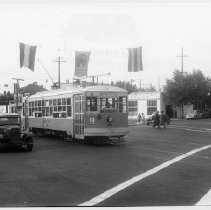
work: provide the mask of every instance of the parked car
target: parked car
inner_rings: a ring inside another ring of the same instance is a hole
[[[187,120],[192,119],[198,119],[202,118],[202,113],[198,110],[192,110],[194,111],[189,111],[191,112],[187,113],[186,118]]]
[[[14,113],[6,113],[4,114],[0,114],[0,148],[2,149],[6,147],[25,147],[27,151],[32,151],[33,147],[33,140],[32,136],[30,132],[22,131],[21,130],[21,119],[19,115]]]

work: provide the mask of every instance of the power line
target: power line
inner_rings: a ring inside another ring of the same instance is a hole
[[[48,75],[54,85],[54,82],[51,76],[48,71],[40,60],[41,59],[37,59],[37,60],[41,65],[44,70]]]

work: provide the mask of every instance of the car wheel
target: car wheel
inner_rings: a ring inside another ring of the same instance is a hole
[[[31,152],[33,148],[33,144],[28,144],[26,145],[27,149],[27,152]]]

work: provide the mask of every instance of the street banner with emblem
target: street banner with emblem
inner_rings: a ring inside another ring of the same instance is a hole
[[[129,48],[128,51],[128,72],[134,72],[143,71],[142,53],[142,47],[137,47],[139,48]]]
[[[76,51],[75,54],[75,72],[74,76],[79,77],[87,76],[88,66],[88,64],[90,56],[90,52],[80,51]]]
[[[37,46],[33,46],[22,43],[20,43],[20,69],[23,66],[28,68],[33,71],[34,71],[34,67],[35,59],[36,50]]]

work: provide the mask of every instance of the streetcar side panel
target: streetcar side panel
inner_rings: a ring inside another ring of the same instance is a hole
[[[123,136],[127,134],[128,132],[128,114],[126,113],[100,113],[96,114],[90,113],[86,113],[85,118],[85,128],[84,132],[86,136]],[[110,122],[108,121],[110,117],[112,117],[112,121]]]
[[[29,118],[29,127],[33,129],[34,130],[38,129],[42,129],[44,131],[57,131],[66,132],[67,135],[72,135],[73,133],[73,119],[69,118]]]

